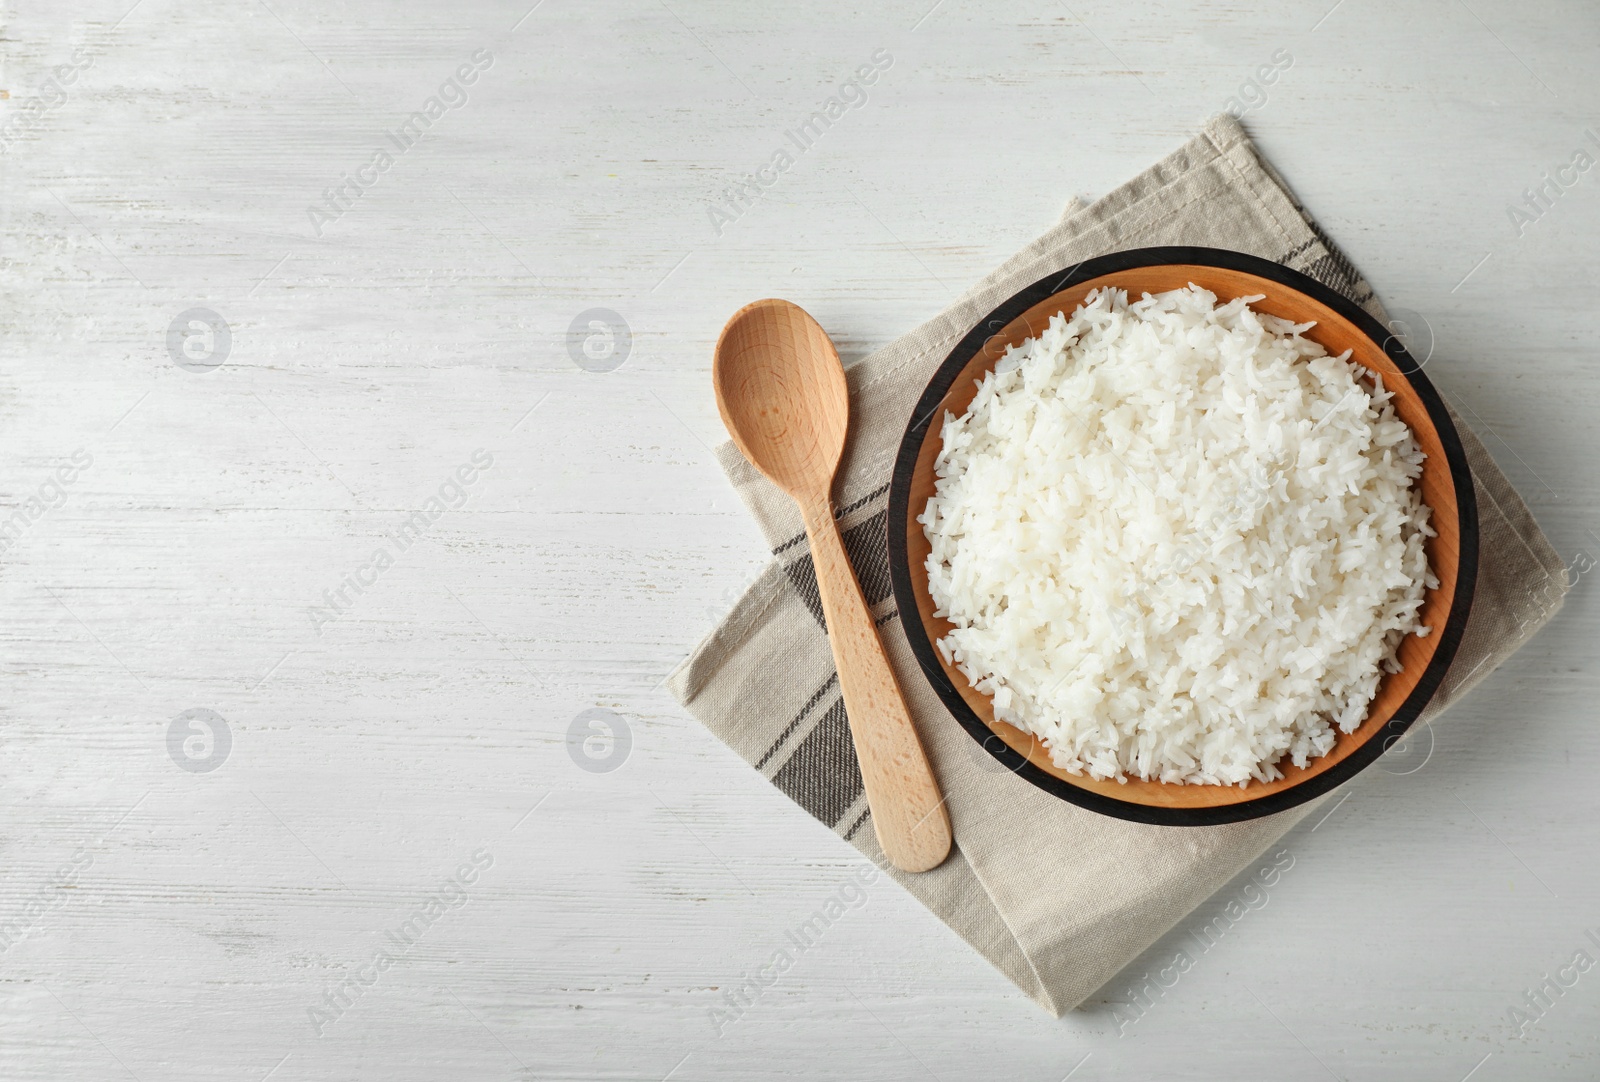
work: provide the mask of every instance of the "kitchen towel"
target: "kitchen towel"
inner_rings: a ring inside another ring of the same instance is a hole
[[[1206,828],[1159,827],[1121,821],[1073,806],[1005,770],[952,719],[916,666],[891,595],[885,528],[890,471],[913,406],[938,365],[971,327],[1019,289],[1093,256],[1156,244],[1207,246],[1251,253],[1304,272],[1348,297],[1383,322],[1387,317],[1367,283],[1311,218],[1231,116],[1214,117],[1188,144],[1092,205],[1073,202],[1059,222],[933,319],[850,367],[851,433],[834,491],[847,548],[947,800],[956,845],[947,861],[932,872],[910,875],[889,869],[871,827],[802,524],[794,504],[725,443],[718,458],[762,528],[775,558],[734,608],[669,678],[669,688],[685,708],[790,798],[889,873],[1044,1008],[1058,1014],[1080,1004],[1323,801],[1246,823]],[[1462,416],[1452,411],[1474,477],[1480,516],[1481,555],[1475,597],[1459,652],[1418,726],[1434,719],[1511,654],[1559,609],[1568,584],[1564,564]]]

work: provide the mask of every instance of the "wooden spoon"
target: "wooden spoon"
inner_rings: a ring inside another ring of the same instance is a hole
[[[849,399],[843,367],[826,331],[802,308],[783,300],[765,299],[745,306],[730,319],[718,340],[712,370],[719,410],[735,444],[749,461],[797,502],[804,520],[840,686],[878,841],[891,862],[903,871],[920,872],[939,866],[951,847],[951,829],[941,795],[847,555],[833,511],[831,491],[848,429]]]

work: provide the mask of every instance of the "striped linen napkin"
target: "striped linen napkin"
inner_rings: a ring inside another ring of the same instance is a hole
[[[1092,205],[1072,204],[1059,222],[937,316],[850,368],[851,436],[834,490],[844,540],[946,797],[957,846],[942,867],[913,876],[889,869],[867,821],[869,814],[822,618],[814,570],[796,507],[726,443],[718,459],[762,528],[775,557],[734,608],[669,678],[668,686],[683,706],[780,790],[885,870],[1042,1006],[1055,1014],[1074,1008],[1244,868],[1322,801],[1251,822],[1207,828],[1170,828],[1120,821],[1070,805],[1006,771],[953,720],[917,669],[891,595],[885,528],[890,470],[912,408],[938,364],[977,321],[1022,287],[1104,252],[1159,245],[1209,246],[1251,253],[1307,273],[1386,321],[1373,291],[1259,155],[1236,120],[1221,114],[1180,149]],[[1452,411],[1474,476],[1480,515],[1481,552],[1475,601],[1454,663],[1418,725],[1439,715],[1520,646],[1559,609],[1568,585],[1563,562],[1471,429]]]

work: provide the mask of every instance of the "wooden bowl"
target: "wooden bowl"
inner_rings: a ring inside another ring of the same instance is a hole
[[[894,592],[910,644],[926,677],[959,723],[1009,769],[1062,799],[1107,815],[1161,825],[1213,825],[1255,818],[1294,807],[1329,791],[1369,765],[1411,725],[1438,687],[1459,645],[1473,596],[1477,564],[1477,516],[1474,489],[1463,449],[1445,407],[1418,364],[1377,321],[1342,296],[1303,274],[1253,256],[1218,249],[1165,247],[1127,251],[1090,260],[1037,282],[1001,305],[969,333],[945,360],[917,404],[899,450],[889,495],[888,546]],[[965,413],[983,376],[1011,346],[1042,332],[1053,314],[1072,311],[1094,287],[1123,287],[1132,297],[1182,288],[1191,282],[1227,301],[1240,296],[1265,295],[1253,308],[1299,323],[1316,321],[1308,336],[1334,355],[1351,348],[1353,362],[1381,375],[1397,410],[1427,455],[1420,482],[1438,536],[1426,542],[1427,557],[1440,585],[1426,593],[1420,619],[1434,630],[1428,637],[1406,636],[1399,650],[1400,672],[1383,677],[1364,723],[1351,733],[1338,733],[1334,748],[1302,768],[1280,761],[1281,780],[1234,785],[1181,785],[1129,778],[1126,783],[1070,774],[1054,765],[1042,741],[994,718],[991,701],[933,646],[954,626],[935,614],[925,569],[930,546],[917,519],[935,490],[934,466],[945,412]]]

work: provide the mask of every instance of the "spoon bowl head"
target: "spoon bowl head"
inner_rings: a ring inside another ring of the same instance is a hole
[[[843,448],[848,425],[848,389],[838,353],[823,328],[802,308],[784,300],[764,299],[745,306],[732,317],[723,330],[714,352],[713,375],[719,411],[737,447],[753,465],[791,496],[828,494]]]

